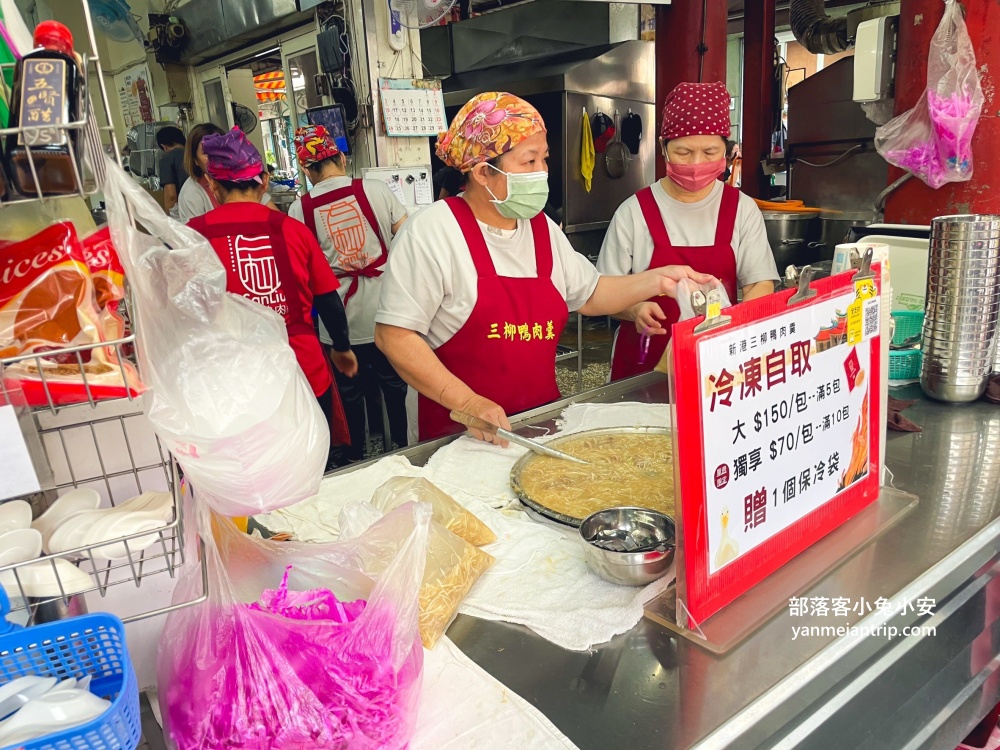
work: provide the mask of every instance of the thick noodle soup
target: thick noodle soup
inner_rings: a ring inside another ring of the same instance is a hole
[[[551,510],[581,521],[594,512],[612,507],[637,506],[660,511],[672,516],[674,512],[674,482],[672,460],[672,439],[670,435],[620,433],[584,436],[559,442],[558,448],[564,452],[587,461],[589,466],[545,456],[534,456],[525,466],[520,477],[521,488],[531,500]]]

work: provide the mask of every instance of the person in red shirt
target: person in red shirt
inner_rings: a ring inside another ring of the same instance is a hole
[[[314,324],[311,312],[315,309],[333,339],[332,361],[337,370],[349,377],[357,375],[358,363],[350,347],[346,312],[337,290],[340,285],[316,239],[304,224],[260,203],[267,186],[268,176],[259,152],[236,127],[224,135],[209,135],[202,140],[202,147],[208,158],[207,173],[209,184],[220,205],[202,216],[193,219],[187,224],[208,239],[226,271],[228,291],[268,307],[284,317],[290,345],[332,428],[336,403],[342,419],[342,411]]]

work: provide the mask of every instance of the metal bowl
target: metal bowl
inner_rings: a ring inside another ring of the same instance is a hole
[[[532,498],[524,489],[521,482],[521,476],[529,463],[538,459],[538,454],[529,451],[515,462],[510,473],[511,488],[528,510],[544,519],[575,528],[580,526],[583,519],[567,515],[551,509]],[[571,433],[546,442],[547,446],[558,449],[567,441],[585,437],[607,434],[638,434],[671,435],[670,429],[662,427],[645,426],[622,428],[602,428]]]
[[[608,582],[629,586],[642,586],[657,580],[667,573],[675,554],[675,525],[672,518],[660,512],[636,507],[619,507],[596,512],[583,521],[579,530],[588,565],[594,573]],[[602,537],[609,537],[630,535],[644,547],[653,546],[649,551],[619,552],[597,546]]]

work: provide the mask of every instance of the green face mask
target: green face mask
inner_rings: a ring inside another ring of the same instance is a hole
[[[509,173],[492,166],[487,165],[506,176],[508,191],[507,198],[503,201],[496,199],[495,195],[487,188],[493,198],[493,202],[500,214],[506,218],[530,220],[539,214],[544,208],[547,202],[549,189],[547,172],[515,173]]]

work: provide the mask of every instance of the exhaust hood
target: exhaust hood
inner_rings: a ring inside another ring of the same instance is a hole
[[[296,0],[183,0],[173,13],[182,20],[190,31],[190,40],[180,60],[183,64],[197,65],[313,20],[313,12],[299,12]]]

